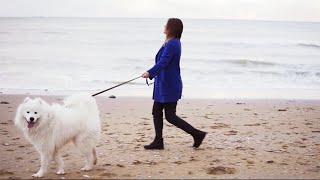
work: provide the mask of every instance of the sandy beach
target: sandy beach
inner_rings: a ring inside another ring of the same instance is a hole
[[[151,111],[153,102],[151,98],[125,97],[119,97],[112,99],[102,96],[96,97],[100,111],[102,124],[102,138],[97,148],[98,158],[98,163],[91,172],[81,172],[80,168],[84,165],[84,158],[72,144],[67,145],[62,151],[66,175],[56,175],[56,165],[52,163],[45,178],[66,179],[110,178],[119,179],[188,178],[204,179],[219,178],[305,178],[320,179],[320,100],[258,100],[240,99],[236,100],[212,99],[182,99],[178,105],[177,114],[194,126],[209,133],[199,149],[192,148],[193,141],[192,137],[181,130],[174,127],[165,121],[164,132],[165,150],[144,151],[143,145],[150,143],[153,139],[154,133]],[[32,174],[38,171],[40,163],[39,156],[34,147],[25,139],[23,135],[13,124],[16,108],[27,95],[12,95],[0,94],[0,129],[1,137],[0,144],[1,152],[0,179],[10,178],[19,179],[31,178]],[[49,103],[56,102],[61,103],[63,96],[40,96]]]

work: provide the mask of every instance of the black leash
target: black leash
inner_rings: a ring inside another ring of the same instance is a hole
[[[146,78],[146,84],[149,86],[153,84],[154,84],[154,82],[150,83],[148,82],[148,78]]]
[[[93,97],[100,94],[110,90],[117,87],[125,84],[135,80],[142,77],[143,76],[139,76],[137,77],[132,79],[117,85],[107,89],[94,94],[91,96]]]

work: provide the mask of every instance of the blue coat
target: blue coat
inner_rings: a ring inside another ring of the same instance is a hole
[[[175,38],[168,41],[165,45],[161,47],[157,54],[155,58],[155,65],[148,71],[150,75],[150,79],[155,78],[154,83],[153,98],[155,102],[159,102],[163,103],[168,102],[177,102],[181,98],[183,85],[182,86],[182,81],[180,73],[180,66],[181,48],[181,44],[179,38]]]

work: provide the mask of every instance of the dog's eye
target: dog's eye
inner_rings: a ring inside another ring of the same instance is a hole
[[[37,114],[37,112],[35,112],[33,113]]]
[[[31,112],[27,111],[28,114]]]

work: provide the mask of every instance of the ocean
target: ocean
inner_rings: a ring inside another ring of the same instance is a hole
[[[164,41],[163,27],[166,23],[166,19],[148,18],[52,18],[39,17],[35,18],[0,18],[0,93],[19,94],[49,94],[66,95],[79,91],[95,93],[139,76],[154,65],[154,57]],[[181,40],[182,44],[181,73],[184,87],[183,92],[183,98],[217,98],[228,99],[247,98],[270,99],[320,99],[320,22],[285,22],[263,21],[227,20],[195,19],[183,19],[184,29]],[[101,94],[101,96],[137,96],[152,97],[153,86],[147,86],[143,78],[134,81]]]

